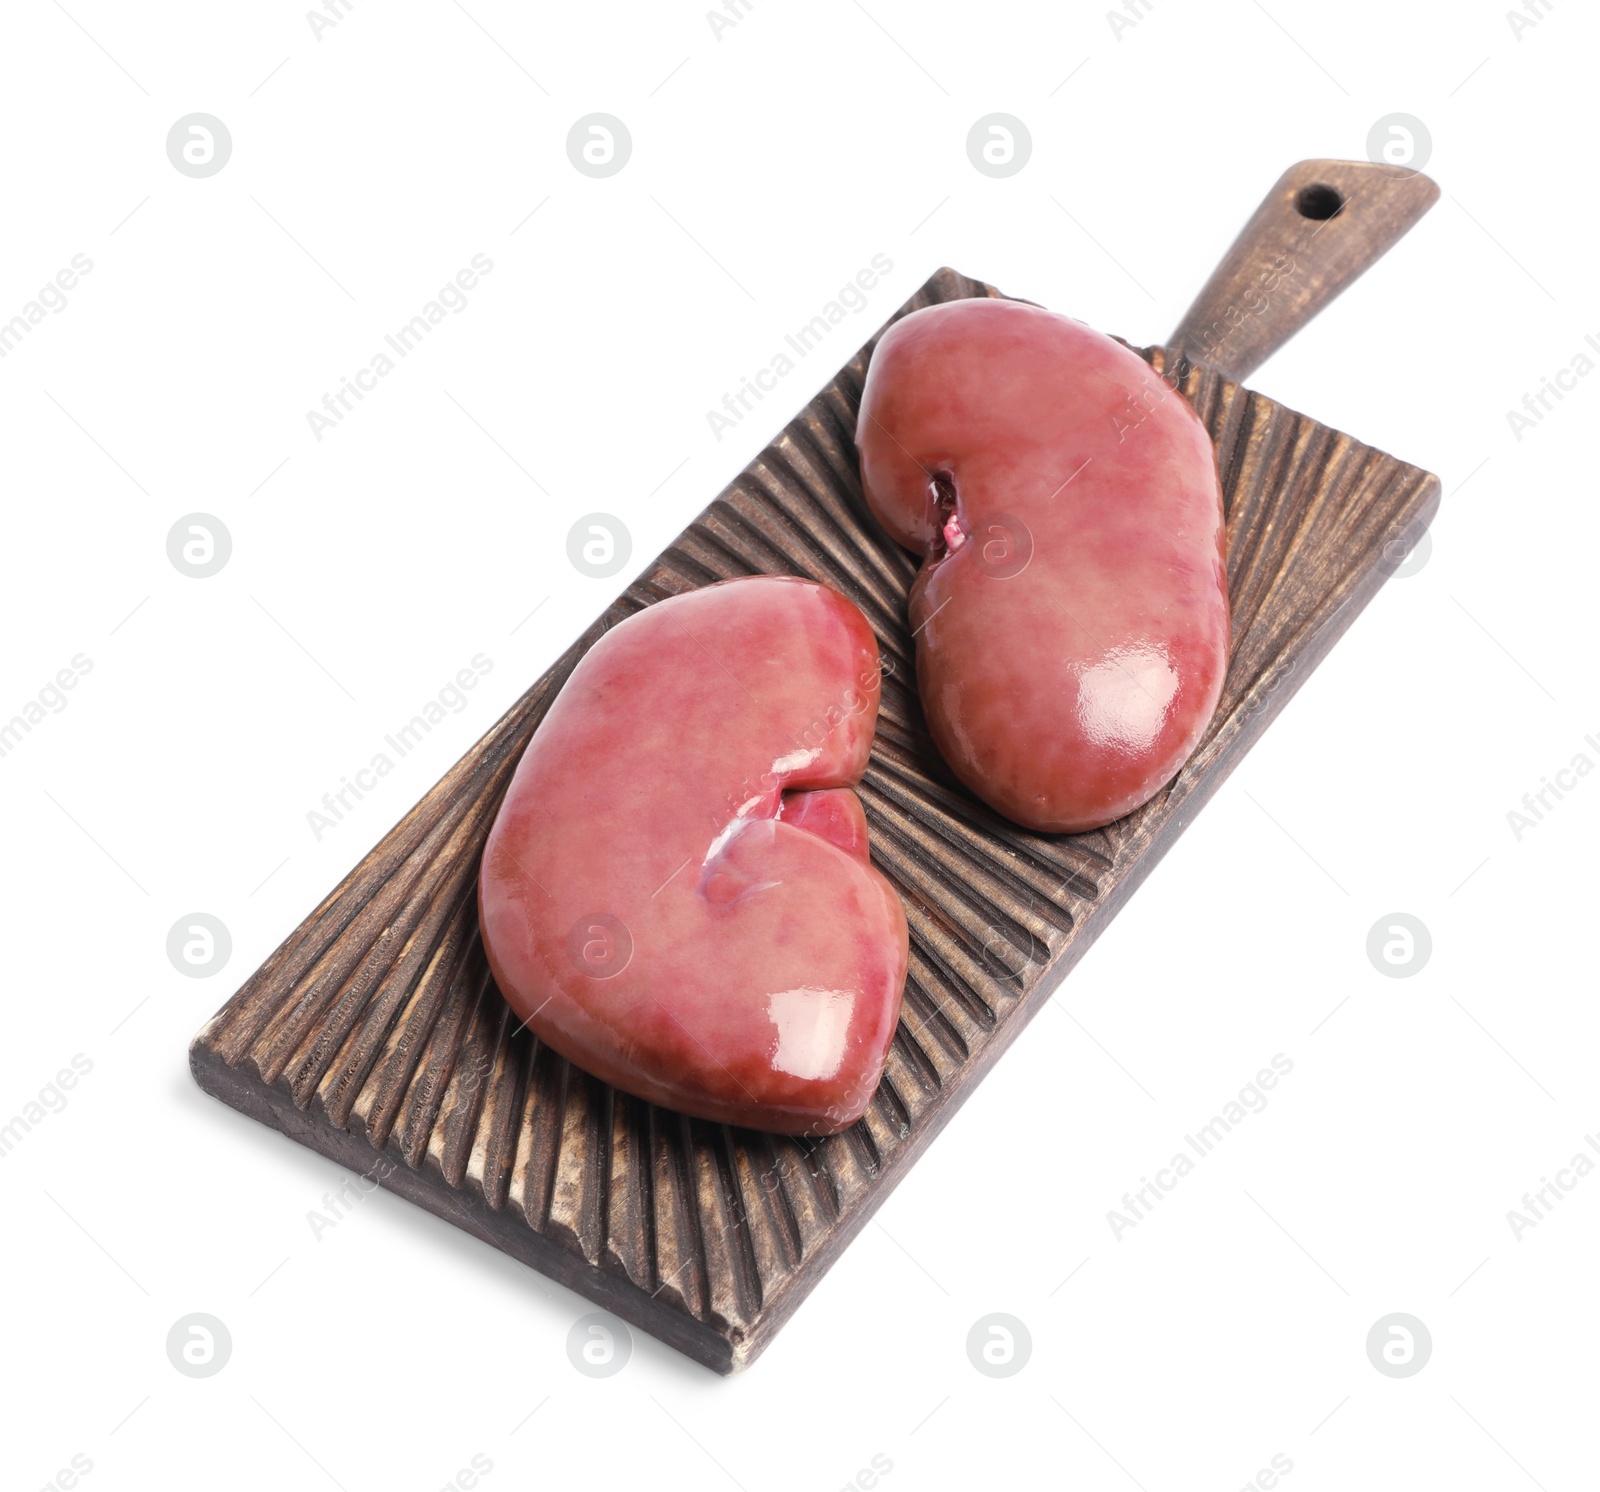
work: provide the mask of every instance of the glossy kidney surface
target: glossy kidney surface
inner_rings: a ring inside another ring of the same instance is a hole
[[[864,486],[873,513],[896,540],[925,557],[909,598],[920,693],[934,742],[960,780],[1002,814],[1032,829],[1066,833],[1101,827],[1145,803],[1178,773],[1214,713],[1226,671],[1229,639],[1222,499],[1215,455],[1208,433],[1186,400],[1133,351],[1074,320],[1019,302],[975,298],[943,304],[906,315],[880,338],[869,367],[856,431]]]
[[[614,627],[586,652],[541,722],[520,762],[485,847],[479,882],[480,921],[491,967],[506,998],[538,1038],[601,1079],[643,1098],[705,1118],[791,1133],[830,1134],[858,1119],[876,1088],[897,1020],[908,955],[906,919],[893,888],[869,863],[866,821],[853,787],[865,771],[881,692],[878,646],[864,618],[849,601],[819,584],[785,576],[727,581],[659,602]]]

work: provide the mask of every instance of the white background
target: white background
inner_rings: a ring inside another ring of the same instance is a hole
[[[1517,1238],[1506,1215],[1599,1131],[1591,854],[1600,782],[1589,776],[1519,842],[1506,814],[1596,736],[1594,378],[1518,440],[1505,415],[1600,332],[1593,287],[1595,15],[1567,0],[1518,34],[1500,1],[1160,0],[1119,36],[1099,3],[966,8],[884,0],[759,1],[719,36],[701,1],[528,8],[505,0],[360,0],[318,40],[299,4],[16,0],[5,8],[3,320],[81,252],[94,269],[0,364],[5,548],[0,713],[6,719],[81,652],[93,670],[0,764],[7,989],[0,1122],[82,1053],[94,1070],[5,1156],[0,1456],[6,1486],[39,1489],[80,1454],[92,1488],[442,1488],[478,1453],[494,1463],[485,1483],[834,1490],[884,1455],[883,1487],[1239,1488],[1282,1455],[1288,1488],[1592,1486],[1598,1178]],[[587,1304],[393,1196],[375,1195],[318,1238],[306,1220],[343,1173],[197,1091],[185,1067],[189,1037],[362,854],[930,272],[945,263],[1140,343],[1165,336],[1271,181],[1302,156],[1364,157],[1372,123],[1399,110],[1426,122],[1442,200],[1406,241],[1252,380],[1268,394],[1441,475],[1446,493],[1427,566],[1386,588],[752,1371],[724,1382],[637,1332],[626,1370],[599,1382],[572,1370],[565,1337]],[[720,442],[705,415],[878,252],[895,268],[833,342]],[[477,652],[494,666],[465,708],[319,842],[305,814]],[[494,262],[469,302],[319,443],[305,416],[479,251]],[[1149,1219],[1115,1239],[1108,1213],[1278,1052],[1294,1072]],[[594,509],[622,516],[635,540],[628,573],[590,581],[566,561],[567,528]],[[1384,979],[1365,956],[1368,928],[1394,910],[1422,918],[1435,949],[1415,978]],[[966,131],[993,110],[1025,120],[1034,152],[1019,175],[994,181],[968,164]],[[597,110],[627,122],[633,157],[609,180],[580,176],[564,150],[571,123]],[[226,569],[197,582],[167,560],[167,530],[194,510],[221,517],[234,541]],[[167,929],[195,910],[221,917],[234,942],[224,971],[195,981],[167,961]],[[234,1343],[223,1372],[195,1381],[168,1364],[167,1329],[192,1311],[223,1319]],[[167,130],[195,110],[225,120],[234,148],[221,173],[191,180],[168,164]],[[966,1360],[968,1327],[994,1310],[1025,1321],[1033,1351],[1022,1373],[991,1380]],[[1428,1324],[1433,1356],[1415,1377],[1384,1377],[1366,1358],[1368,1328],[1396,1310]]]

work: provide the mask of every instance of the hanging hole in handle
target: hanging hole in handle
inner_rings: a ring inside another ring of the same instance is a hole
[[[1300,189],[1294,200],[1295,209],[1304,218],[1321,221],[1331,219],[1343,209],[1346,199],[1336,187],[1325,183],[1312,183]]]

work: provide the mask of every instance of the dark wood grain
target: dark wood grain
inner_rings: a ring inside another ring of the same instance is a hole
[[[1439,198],[1439,186],[1419,172],[1369,163],[1314,158],[1291,166],[1265,196],[1169,340],[1170,345],[1240,382],[1396,244]]]
[[[1391,571],[1384,547],[1421,531],[1438,501],[1437,479],[1159,348],[1144,355],[1192,401],[1214,436],[1225,490],[1233,635],[1229,675],[1215,720],[1182,774],[1144,809],[1094,834],[1050,837],[1008,825],[952,783],[930,748],[916,696],[904,602],[916,565],[865,514],[852,441],[870,342],[286,939],[192,1042],[191,1068],[206,1091],[475,1234],[722,1373],[744,1367],[761,1351]],[[470,887],[488,828],[522,748],[579,657],[610,624],[660,599],[723,577],[791,572],[831,584],[860,605],[876,632],[887,667],[879,732],[862,790],[875,860],[903,896],[911,931],[911,966],[902,1017],[879,1091],[859,1124],[823,1141],[774,1136],[689,1119],[606,1088],[518,1029],[486,968]],[[953,298],[999,294],[989,286],[941,269],[899,313]]]

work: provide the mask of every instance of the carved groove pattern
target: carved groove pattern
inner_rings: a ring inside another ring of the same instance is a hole
[[[1036,836],[999,820],[952,783],[927,742],[916,692],[904,597],[917,566],[866,517],[851,439],[870,343],[284,942],[194,1040],[191,1065],[206,1090],[421,1203],[725,1373],[758,1352],[1379,584],[1384,543],[1421,530],[1438,499],[1436,479],[1195,366],[1173,369],[1214,436],[1227,500],[1234,643],[1224,698],[1207,736],[1177,781],[1147,807],[1097,834]],[[887,666],[879,733],[863,788],[875,862],[904,898],[913,944],[904,1009],[879,1092],[851,1131],[818,1142],[730,1129],[658,1109],[598,1083],[519,1029],[489,975],[477,929],[474,884],[480,848],[523,746],[584,649],[615,621],[663,597],[733,575],[762,572],[808,575],[852,597],[873,624]],[[943,269],[897,315],[930,303],[998,291]],[[1170,354],[1145,352],[1159,371]]]

